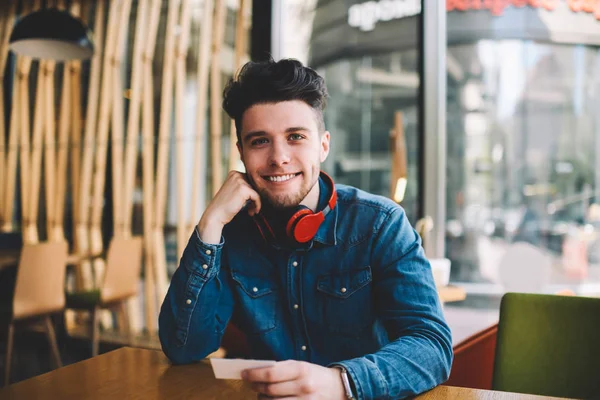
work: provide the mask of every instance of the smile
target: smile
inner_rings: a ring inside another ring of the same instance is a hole
[[[264,179],[270,182],[284,182],[289,180],[295,177],[301,173],[291,173],[293,174],[279,175],[267,176],[263,176]]]

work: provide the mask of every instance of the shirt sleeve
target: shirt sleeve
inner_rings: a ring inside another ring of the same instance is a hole
[[[181,257],[180,263],[172,278],[171,283],[161,308],[159,316],[159,337],[163,351],[172,362],[178,364],[200,360],[218,349],[226,326],[233,312],[233,301],[232,294],[221,264],[224,239],[217,245],[203,243],[195,229]]]
[[[448,379],[453,357],[451,333],[445,321],[429,263],[425,256],[419,236],[410,225],[402,208],[397,208],[386,216],[375,236],[371,258],[374,272],[374,287],[376,312],[386,328],[391,341],[377,352],[335,364],[345,367],[351,379],[358,399],[395,399],[413,396],[433,388]]]

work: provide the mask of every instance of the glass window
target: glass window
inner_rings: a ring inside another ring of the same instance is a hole
[[[400,111],[402,118],[402,133],[399,139],[404,141],[408,160],[406,192],[401,203],[413,223],[417,217],[419,186],[418,175],[419,145],[417,124],[418,112],[418,93],[420,81],[417,68],[418,62],[416,49],[334,62],[320,69],[327,82],[330,95],[325,117],[327,128],[332,132],[332,144],[329,168],[334,174],[336,182],[351,185],[376,194],[392,197],[397,183],[392,181],[391,172],[393,158],[390,131],[394,126],[395,113]]]
[[[418,177],[420,157],[418,119],[420,78],[418,68],[418,27],[415,12],[398,15],[406,21],[403,31],[407,40],[389,41],[389,31],[366,32],[351,21],[351,14],[362,10],[371,11],[372,4],[358,1],[276,0],[274,4],[274,33],[273,50],[276,58],[296,58],[317,70],[325,79],[330,96],[324,116],[327,129],[331,132],[331,152],[323,167],[337,183],[348,184],[370,192],[392,198],[397,185],[396,176],[392,177],[392,163],[401,164],[399,152],[392,151],[391,131],[394,127],[398,112],[401,118],[401,128],[396,138],[400,147],[405,146],[406,162],[407,184],[401,204],[405,209],[410,220],[414,223],[418,217],[420,183]],[[418,1],[413,8],[418,11]],[[388,30],[390,24],[382,24]]]
[[[447,193],[446,253],[452,261],[452,280],[486,285],[504,290],[548,292],[571,289],[579,293],[596,290],[592,284],[600,282],[600,122],[597,109],[600,98],[600,53],[598,47],[544,43],[526,40],[481,40],[471,44],[448,46]]]

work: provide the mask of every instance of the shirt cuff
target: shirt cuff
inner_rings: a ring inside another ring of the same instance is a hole
[[[363,357],[334,363],[327,367],[338,366],[342,366],[346,371],[355,395],[357,399],[386,398],[388,393],[387,384],[384,378],[378,368],[368,360]]]
[[[182,257],[184,263],[189,272],[197,275],[206,280],[207,280],[217,275],[220,268],[221,253],[224,245],[224,239],[222,235],[219,244],[209,244],[202,241],[196,228],[192,234]]]

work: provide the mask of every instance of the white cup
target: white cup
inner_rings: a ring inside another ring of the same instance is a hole
[[[436,287],[440,287],[447,286],[449,283],[451,265],[451,261],[447,258],[437,258],[435,259],[430,259],[429,261],[431,265],[432,271],[433,276]]]

